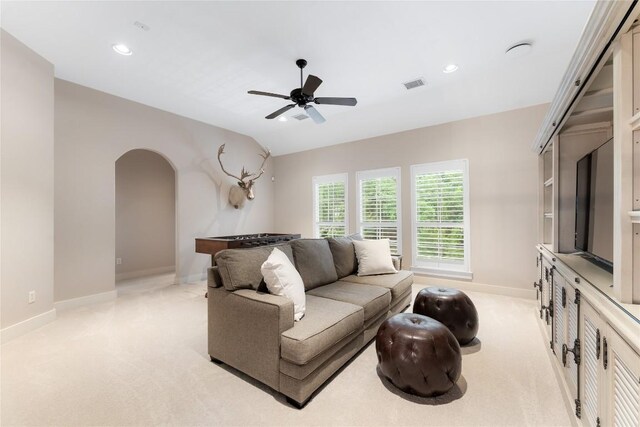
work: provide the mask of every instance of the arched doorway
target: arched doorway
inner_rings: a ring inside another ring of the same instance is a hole
[[[172,165],[161,155],[153,151],[142,149],[133,149],[118,158],[115,165],[115,218],[116,280],[119,290],[130,285],[153,281],[154,285],[175,283],[176,266],[176,173]]]

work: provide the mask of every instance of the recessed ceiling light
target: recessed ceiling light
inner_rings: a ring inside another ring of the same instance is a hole
[[[288,119],[284,116],[282,116],[277,119],[282,122],[286,122],[287,120]]]
[[[444,67],[443,72],[446,73],[452,73],[458,70],[459,67],[455,64],[448,64],[448,65]]]
[[[511,58],[516,58],[524,56],[529,53],[532,49],[532,43],[528,42],[520,42],[508,48],[505,52],[506,55]]]
[[[128,56],[132,55],[132,50],[127,46],[123,44],[113,44],[112,47],[114,51],[122,55]]]

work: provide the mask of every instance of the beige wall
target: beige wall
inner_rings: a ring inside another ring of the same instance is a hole
[[[529,147],[547,110],[547,104],[393,134],[275,158],[276,181],[275,204],[275,217],[276,231],[301,233],[305,236],[312,236],[312,176],[349,172],[349,210],[350,232],[356,231],[355,175],[356,171],[400,166],[402,170],[402,200],[403,252],[406,268],[411,262],[410,165],[464,158],[469,159],[470,190],[471,267],[476,283],[527,289],[531,287],[531,277],[535,276],[535,247],[537,239],[537,189],[538,157]]]
[[[121,260],[121,264],[116,264],[116,279],[123,279],[173,271],[175,267],[175,222],[176,218],[175,187],[175,170],[161,155],[148,150],[131,150],[116,161],[115,167],[116,249],[115,256]]]
[[[1,249],[0,277],[1,283],[1,327],[5,328],[53,309],[54,215],[53,181],[54,173],[53,153],[54,149],[53,66],[3,30],[0,30],[1,61],[0,65],[1,151],[1,179]],[[28,305],[28,292],[36,290],[36,302]]]
[[[220,172],[216,157],[218,145],[227,143],[225,168],[239,172],[243,164],[252,169],[260,166],[259,147],[252,138],[220,128],[185,118],[61,80],[55,80],[55,255],[55,300],[59,301],[113,290],[115,281],[115,162],[123,154],[133,149],[148,149],[159,153],[169,160],[176,171],[177,213],[177,274],[182,282],[203,278],[210,261],[210,256],[194,253],[195,237],[237,233],[251,233],[269,231],[273,225],[273,185],[269,178],[272,174],[271,161],[267,162],[265,176],[255,184],[256,199],[239,211],[228,205],[227,196],[229,187],[236,184]]]

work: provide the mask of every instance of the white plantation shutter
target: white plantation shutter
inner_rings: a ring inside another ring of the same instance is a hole
[[[563,280],[557,273],[554,277],[554,291],[553,308],[554,312],[553,321],[553,329],[554,350],[561,361],[562,347],[565,343],[565,330],[564,326],[565,322],[565,310],[562,304],[562,291],[564,287]]]
[[[348,178],[347,174],[337,174],[315,177],[313,179],[314,211],[314,236],[318,238],[341,236],[347,235],[347,227],[348,221],[347,214],[347,183]]]
[[[391,168],[378,170],[357,172],[356,178],[357,192],[357,227],[364,239],[381,239],[386,238],[390,239],[391,252],[395,254],[401,254],[401,248],[400,205],[400,168]]]
[[[575,289],[569,285],[567,288],[566,302],[568,310],[568,320],[567,341],[566,345],[570,349],[575,347],[575,339],[578,338],[578,307],[575,301]],[[577,390],[578,380],[578,366],[575,362],[573,353],[567,353],[567,362],[566,366],[568,370],[571,384],[573,390]]]
[[[453,161],[412,166],[413,226],[413,249],[414,267],[438,270],[445,274],[449,272],[463,272],[470,273],[469,240],[468,168],[466,159]]]
[[[623,339],[619,337],[615,331],[611,331],[609,338],[609,368],[611,371],[609,372],[612,389],[611,404],[610,421],[608,425],[624,427],[637,427],[640,423],[640,357]]]
[[[599,398],[599,380],[598,382],[599,356],[597,349],[599,342],[598,329],[591,319],[585,312],[584,321],[584,337],[583,344],[584,352],[582,359],[584,362],[584,381],[582,397],[584,414],[582,418],[583,423],[588,423],[589,426],[596,427],[596,421],[599,416],[598,406]]]

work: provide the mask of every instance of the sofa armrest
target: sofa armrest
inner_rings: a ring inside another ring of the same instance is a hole
[[[212,266],[214,267],[209,267],[207,270],[207,281],[208,287],[215,288],[222,287],[222,280],[217,266]]]
[[[257,292],[248,288],[231,292],[223,288],[209,288],[208,299],[208,349],[210,356],[220,360],[279,391],[280,338],[282,332],[294,326],[294,309],[292,301],[284,297]]]
[[[277,310],[278,323],[279,327],[277,332],[280,334],[294,326],[294,305],[293,301],[285,297],[266,293],[258,292],[254,290],[247,289],[244,289],[233,292],[233,294],[245,298],[247,303],[257,303],[257,304],[270,306],[274,309],[269,310],[271,315],[275,315]]]
[[[392,255],[392,261],[395,268],[398,271],[402,269],[402,255],[394,255],[396,254]]]

